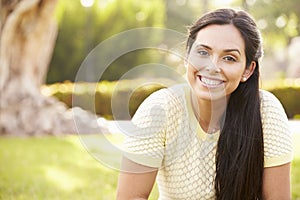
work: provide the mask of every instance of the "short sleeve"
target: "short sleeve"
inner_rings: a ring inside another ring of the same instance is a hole
[[[164,154],[165,140],[165,134],[167,114],[167,100],[166,96],[167,94],[166,89],[162,89],[151,94],[139,107],[131,121],[132,123],[132,128],[128,132],[125,139],[124,144],[124,156],[130,160],[143,165],[151,167],[159,168],[162,164]]]
[[[262,90],[260,91],[261,99],[261,109],[263,130],[264,140],[264,167],[271,167],[280,165],[285,164],[292,161],[293,155],[292,133],[291,132],[286,114],[280,102],[274,95],[266,91]]]

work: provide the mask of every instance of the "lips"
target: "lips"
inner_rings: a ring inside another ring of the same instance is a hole
[[[198,77],[202,84],[206,86],[207,87],[217,87],[223,84],[224,82],[224,81],[219,79],[207,77],[202,76],[198,75],[197,77]]]

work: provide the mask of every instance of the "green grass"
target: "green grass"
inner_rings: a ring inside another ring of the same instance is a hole
[[[115,177],[117,173],[102,166],[91,157],[87,153],[84,149],[80,147],[78,139],[75,136],[71,137],[20,138],[0,138],[0,199],[17,199],[21,200],[26,199],[79,199],[100,199],[96,197],[104,196],[104,199],[113,199],[116,185]]]
[[[26,138],[0,137],[0,199],[7,200],[33,200],[37,199],[46,200],[62,200],[66,199],[79,200],[85,199],[86,200],[100,199],[107,200],[115,199],[118,171],[103,165],[88,153],[82,145],[78,137],[74,136],[56,137],[52,136],[44,137]],[[295,134],[295,158],[292,164],[292,191],[293,199],[300,200],[300,134]],[[156,186],[149,199],[157,199],[158,194]],[[114,163],[117,155],[107,155],[108,162]]]
[[[291,174],[292,184],[292,196],[294,200],[300,200],[300,134],[295,134],[293,135],[294,149],[294,159],[292,163],[292,170]]]

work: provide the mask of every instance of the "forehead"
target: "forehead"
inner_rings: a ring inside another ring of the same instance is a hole
[[[195,44],[203,44],[208,46],[214,49],[238,49],[242,52],[244,52],[245,47],[244,40],[240,32],[234,25],[230,24],[225,24],[227,25],[209,25],[200,30],[197,34]]]

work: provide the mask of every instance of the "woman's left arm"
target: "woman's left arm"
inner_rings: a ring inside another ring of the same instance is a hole
[[[290,173],[291,163],[281,165],[272,167],[268,167],[264,168],[263,177],[263,199],[266,200],[290,200],[291,198],[290,177]]]

